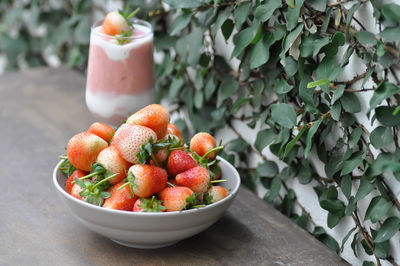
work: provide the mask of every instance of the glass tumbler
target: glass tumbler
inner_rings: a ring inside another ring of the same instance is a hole
[[[87,77],[86,90],[86,103],[89,110],[99,121],[114,126],[118,126],[130,115],[138,110],[154,101],[154,76],[153,53],[153,30],[151,24],[145,21],[136,19],[131,21],[134,27],[133,34],[127,37],[122,37],[107,35],[102,32],[102,20],[95,23],[91,29]]]

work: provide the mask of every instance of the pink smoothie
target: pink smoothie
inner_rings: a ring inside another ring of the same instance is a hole
[[[114,125],[119,124],[131,114],[141,108],[153,102],[153,90],[154,85],[153,66],[153,34],[150,29],[140,25],[135,25],[135,29],[129,42],[121,45],[114,40],[101,33],[101,26],[92,29],[90,46],[86,90],[86,100],[89,110],[99,119],[104,122]]]

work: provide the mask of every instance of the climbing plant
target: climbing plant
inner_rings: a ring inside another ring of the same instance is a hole
[[[366,253],[375,257],[377,265],[383,259],[395,265],[389,241],[400,229],[400,203],[386,179],[394,177],[400,182],[400,151],[399,147],[400,111],[400,84],[395,72],[399,62],[399,52],[395,45],[400,39],[400,6],[393,4],[383,4],[379,1],[341,1],[328,4],[324,1],[289,0],[285,1],[186,1],[164,0],[170,7],[157,9],[154,14],[162,15],[172,14],[174,18],[166,33],[158,38],[156,48],[165,52],[162,63],[157,66],[157,91],[160,98],[167,98],[178,106],[177,110],[184,108],[188,113],[189,121],[196,130],[213,131],[228,127],[238,136],[228,143],[224,156],[239,169],[244,184],[254,190],[258,180],[268,191],[263,197],[336,252],[341,252],[346,241],[350,241],[356,257],[359,243]],[[297,179],[301,184],[312,186],[322,209],[328,211],[327,226],[334,229],[346,215],[354,220],[354,226],[343,239],[334,239],[321,227],[316,225],[308,211],[309,206],[300,204],[295,193],[286,183],[291,179]],[[379,34],[371,33],[353,14],[367,4],[372,5],[374,18],[379,28]],[[359,57],[361,73],[347,80],[340,79],[351,57]],[[250,128],[258,131],[256,139],[252,142],[246,139],[235,121],[243,122]],[[371,193],[375,195],[370,201],[365,215],[361,217],[358,202]],[[372,133],[356,118],[357,114],[367,116],[376,126]],[[264,156],[266,148],[284,163],[285,167],[280,172],[277,163]],[[257,153],[262,162],[255,168],[250,168],[249,152]],[[365,115],[358,95],[372,93]],[[319,174],[315,167],[314,161],[321,161],[324,167],[324,174]],[[228,55],[222,41],[234,44]],[[296,205],[302,210],[299,214],[293,210]]]
[[[400,180],[400,150],[399,146],[400,114],[400,81],[395,72],[399,70],[400,6],[376,0],[346,1],[328,2],[324,0],[275,0],[259,1],[166,0],[162,1],[122,1],[141,7],[139,17],[151,21],[155,30],[155,49],[161,59],[156,66],[156,86],[157,100],[168,98],[173,105],[172,113],[187,114],[188,119],[175,121],[181,129],[192,127],[197,131],[215,132],[221,129],[229,129],[237,136],[227,144],[222,155],[237,167],[246,186],[255,191],[257,184],[267,189],[264,199],[339,254],[345,243],[349,241],[356,257],[362,252],[375,257],[375,261],[364,261],[366,265],[375,263],[379,265],[384,260],[394,265],[400,263],[393,258],[394,250],[390,242],[400,229],[400,203],[393,189],[393,183],[398,187]],[[99,9],[89,1],[77,1],[45,9],[46,1],[35,1],[18,6],[12,1],[2,1],[0,5],[1,14],[0,35],[0,52],[7,55],[9,68],[18,67],[21,57],[31,66],[48,64],[43,53],[46,48],[72,67],[84,69],[86,64],[89,32],[88,21],[93,9]],[[334,228],[347,217],[353,220],[354,225],[343,239],[335,239],[314,222],[309,212],[311,207],[297,200],[296,192],[287,184],[294,179],[305,186],[312,186],[321,208],[328,212],[326,227]],[[49,29],[45,36],[36,36],[26,22],[21,22],[19,16],[27,10],[33,14],[34,22],[46,24]],[[374,11],[369,20],[375,22],[379,33],[374,32],[360,21],[355,14],[368,6]],[[357,60],[359,74],[347,79],[346,68],[351,60]],[[258,132],[252,141],[245,137],[245,132],[238,123]],[[267,150],[279,159],[284,167],[279,168],[276,162],[265,155]],[[250,152],[257,155],[261,163],[252,167]],[[372,128],[360,122],[361,117],[372,123]],[[367,200],[367,208],[362,209],[359,202]],[[322,170],[317,169],[316,164],[322,164]],[[369,99],[365,105],[360,99]]]

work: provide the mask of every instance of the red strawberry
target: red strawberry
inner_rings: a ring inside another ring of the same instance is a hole
[[[130,28],[125,18],[117,11],[114,11],[107,14],[102,26],[102,29],[103,33],[110,35],[117,35],[122,33],[123,32],[127,32],[131,29]]]
[[[104,201],[103,207],[106,208],[119,210],[132,211],[133,209],[134,204],[138,198],[135,194],[131,198],[131,192],[129,186],[124,186],[124,183],[120,183],[116,184],[109,189],[108,191],[111,195],[109,198]]]
[[[111,127],[105,124],[98,122],[94,122],[96,123],[91,124],[88,130],[88,132],[92,133],[100,137],[106,141],[108,144],[112,140],[114,133],[115,135],[115,130]]]
[[[139,159],[137,158],[137,154],[140,150],[141,145],[148,143],[151,137],[155,142],[157,139],[156,133],[151,129],[144,126],[124,124],[117,130],[114,136],[113,141],[113,146],[115,145],[121,156],[127,161],[134,164],[139,163]]]
[[[168,126],[170,119],[168,111],[166,108],[158,104],[150,104],[129,117],[126,123],[129,124],[134,124],[144,126],[152,129],[157,135],[157,139],[161,139],[166,135]]]
[[[97,158],[97,163],[101,164],[105,169],[113,174],[118,173],[118,175],[108,181],[109,183],[113,185],[120,182],[126,177],[126,173],[131,165],[130,163],[123,159],[123,158],[119,153],[116,147],[114,146],[110,146],[100,152]]]
[[[69,140],[67,147],[67,156],[69,161],[75,168],[83,170],[89,172],[91,169],[91,164],[96,162],[96,159],[99,153],[108,146],[107,142],[102,139],[96,135],[89,132],[83,132],[77,134]]]
[[[180,139],[182,139],[181,133],[179,129],[175,124],[169,123],[167,129],[167,133],[168,135],[172,135],[176,136]]]
[[[178,174],[175,178],[178,185],[188,187],[194,192],[197,193],[203,193],[207,191],[209,187],[210,181],[210,176],[208,170],[203,167],[199,166],[190,169],[182,173]]]
[[[177,187],[167,187],[165,188],[158,194],[160,199],[162,202],[163,206],[165,206],[167,212],[184,210],[183,209],[188,205],[187,199],[192,196],[193,197],[194,196],[194,192],[189,188],[180,186],[175,186]]]
[[[228,192],[224,187],[220,186],[212,186],[207,192],[206,197],[208,201],[208,203],[214,203],[221,200],[226,197],[228,196]]]
[[[161,205],[161,201],[156,199],[156,197],[154,196],[150,199],[144,199],[142,198],[137,200],[134,205],[133,210],[135,212],[159,212],[164,211],[167,209],[165,207]]]
[[[132,166],[129,170],[128,177],[128,181],[134,194],[142,198],[149,197],[162,190],[167,184],[168,176],[167,172],[163,169],[152,165],[141,165],[137,164]]]
[[[197,166],[197,164],[195,160],[187,153],[181,150],[174,150],[176,151],[172,151],[168,158],[167,169],[170,175],[175,176],[192,168]]]
[[[208,133],[204,132],[200,132],[193,136],[190,142],[190,150],[197,153],[200,157],[204,155],[211,150],[215,148],[216,148],[216,142],[213,136],[212,136]],[[215,151],[210,153],[205,157],[211,160],[215,159],[216,155]]]
[[[80,178],[87,175],[87,173],[81,170],[77,169],[67,178],[65,186],[65,191],[70,194],[71,194],[73,185],[75,185],[71,183],[73,182],[75,178]]]

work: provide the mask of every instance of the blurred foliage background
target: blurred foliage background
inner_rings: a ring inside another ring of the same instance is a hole
[[[156,68],[156,85],[157,99],[168,99],[173,106],[171,112],[182,117],[176,121],[179,127],[214,133],[221,129],[228,129],[235,137],[226,144],[223,156],[237,167],[246,186],[255,191],[261,186],[265,189],[264,200],[274,206],[337,253],[350,248],[360,264],[371,265],[384,263],[398,265],[399,254],[400,202],[395,192],[400,183],[400,81],[396,74],[399,70],[400,6],[386,1],[373,0],[351,1],[304,0],[263,1],[183,0],[145,1],[25,0],[1,0],[0,5],[0,71],[47,65],[55,67],[63,63],[84,73],[87,63],[90,26],[93,21],[104,16],[105,11],[128,4],[141,7],[138,17],[151,22],[155,30],[155,49],[159,59]],[[308,187],[322,212],[327,213],[326,224],[318,224],[310,214],[311,202],[299,202],[293,183]],[[358,10],[370,8],[367,19],[370,25],[364,25],[356,15]],[[351,60],[357,60],[359,74],[352,75],[347,66]],[[328,233],[337,226],[343,237],[337,240]],[[248,139],[248,131],[256,131],[255,138]],[[364,125],[358,118],[363,118],[372,125]],[[345,219],[347,225],[345,233],[342,224]],[[217,51],[219,42],[224,49]]]

